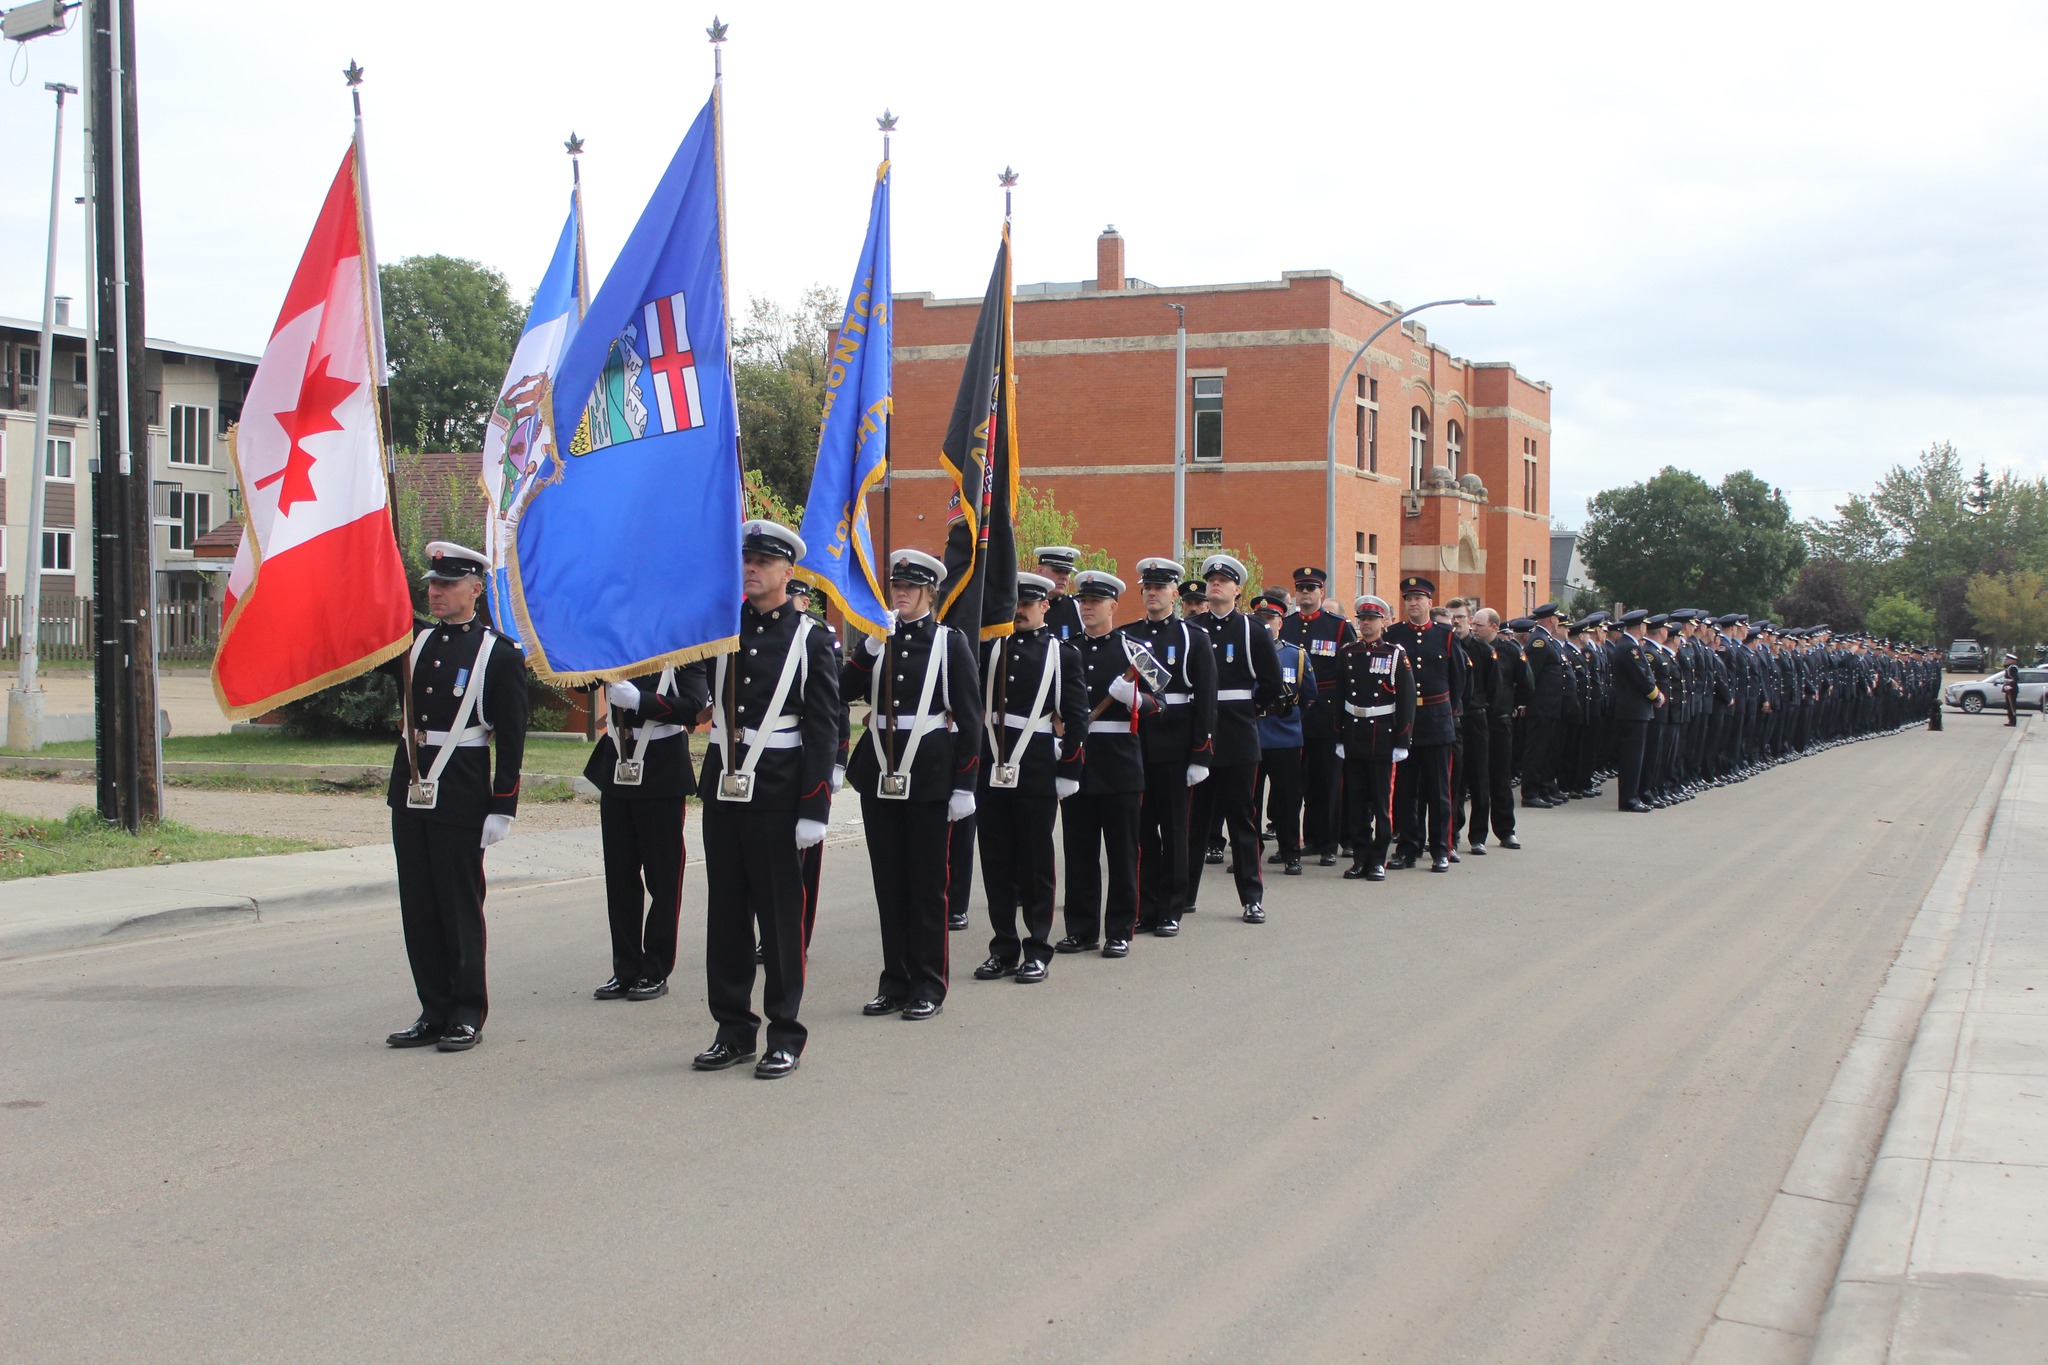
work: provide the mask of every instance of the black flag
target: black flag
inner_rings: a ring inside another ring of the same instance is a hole
[[[946,574],[938,612],[943,622],[982,640],[1012,633],[1016,606],[1017,561],[1012,522],[1018,484],[1009,228],[1007,223],[970,347],[940,459],[955,482],[944,559]]]

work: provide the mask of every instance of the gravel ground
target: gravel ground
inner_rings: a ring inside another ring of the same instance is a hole
[[[167,816],[195,828],[229,833],[286,834],[335,847],[389,842],[389,811],[382,794],[310,794],[230,791],[171,787],[166,791]],[[76,806],[94,801],[90,782],[0,779],[0,810],[43,819],[61,816]],[[516,827],[522,832],[545,832],[596,825],[599,815],[595,800],[551,803],[523,802]]]

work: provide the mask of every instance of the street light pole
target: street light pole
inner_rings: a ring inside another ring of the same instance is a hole
[[[18,687],[9,699],[8,744],[12,749],[33,751],[41,747],[43,699],[38,688],[41,557],[51,393],[54,376],[55,275],[57,267],[65,95],[78,93],[76,87],[49,81],[44,88],[55,95],[55,124],[50,215],[46,256],[46,281],[40,340],[40,361],[33,441],[30,453],[30,488]]]
[[[1326,524],[1325,571],[1333,575],[1337,574],[1336,521],[1336,474],[1335,435],[1337,414],[1352,373],[1375,340],[1387,331],[1414,314],[1440,306],[1457,305],[1480,307],[1494,306],[1493,300],[1474,297],[1433,301],[1404,310],[1382,324],[1361,343],[1338,378],[1330,405],[1326,443]]]
[[[1176,373],[1174,423],[1174,466],[1173,505],[1174,527],[1173,537],[1176,560],[1183,560],[1186,531],[1185,494],[1186,455],[1185,448],[1186,376],[1186,346],[1185,305],[1170,302],[1165,305],[1175,310],[1178,316],[1176,336]]]

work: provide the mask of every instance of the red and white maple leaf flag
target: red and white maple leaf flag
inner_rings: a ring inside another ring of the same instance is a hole
[[[230,718],[249,717],[359,675],[407,648],[414,619],[403,566],[395,544],[383,465],[372,358],[382,320],[372,318],[356,151],[353,144],[334,180],[245,400],[232,456],[244,500],[245,531],[227,584],[224,624],[212,671],[216,698]]]

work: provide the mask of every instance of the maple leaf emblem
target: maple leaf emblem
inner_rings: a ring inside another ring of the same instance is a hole
[[[288,514],[296,502],[317,500],[309,473],[316,459],[302,444],[310,436],[344,429],[344,424],[335,418],[335,412],[362,384],[329,375],[328,368],[334,357],[325,354],[304,374],[298,399],[293,410],[274,415],[291,443],[284,467],[254,482],[259,490],[283,481],[277,497],[279,514]]]

